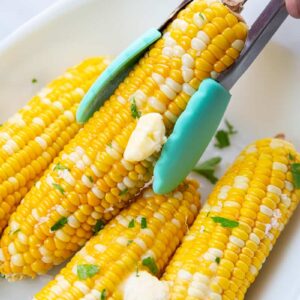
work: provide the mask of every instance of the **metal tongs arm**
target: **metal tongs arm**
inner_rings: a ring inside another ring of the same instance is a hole
[[[284,0],[271,0],[252,26],[249,32],[245,47],[241,54],[239,58],[232,67],[225,71],[219,76],[218,80],[226,89],[230,90],[233,86],[248,68],[260,53],[287,17],[288,15]]]

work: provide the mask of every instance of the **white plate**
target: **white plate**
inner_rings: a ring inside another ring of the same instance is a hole
[[[159,25],[180,0],[175,0],[65,0],[58,3],[39,16],[28,23],[0,45],[0,121],[4,120],[20,107],[44,85],[68,67],[79,62],[85,57],[103,54],[117,54],[130,42],[151,26]],[[240,134],[234,141],[236,146],[222,153],[226,158],[227,163],[231,160],[238,148],[254,139],[277,134],[283,131],[299,148],[300,144],[299,124],[300,64],[300,22],[289,18],[260,57],[232,91],[233,97],[227,116],[238,128]],[[246,300],[259,300],[300,299],[300,291],[298,279],[298,271],[300,267],[299,251],[300,247],[300,225],[299,212],[298,210],[271,254],[258,278],[247,295]],[[45,276],[39,279],[13,283],[0,282],[0,300],[28,300],[52,277]],[[252,22],[268,0],[252,0],[247,3],[244,15],[247,21]],[[38,78],[38,83],[34,85],[31,82],[32,78]],[[205,156],[213,155],[210,150]]]

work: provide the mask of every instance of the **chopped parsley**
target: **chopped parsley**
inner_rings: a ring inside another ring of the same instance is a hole
[[[153,275],[157,275],[158,273],[158,268],[153,258],[152,257],[148,257],[142,260],[143,267],[144,266],[146,266],[150,271]]]
[[[289,153],[288,156],[289,160],[291,161],[295,161],[295,156],[293,154]]]
[[[200,18],[204,21],[205,21],[205,17],[203,13],[199,13]]]
[[[94,183],[94,180],[92,176],[87,176],[87,177],[91,183]]]
[[[227,147],[230,146],[230,136],[236,134],[237,132],[232,124],[227,120],[225,120],[226,130],[222,129],[217,131],[215,138],[216,140],[215,147],[222,149]]]
[[[225,218],[221,217],[211,217],[212,219],[215,223],[219,223],[222,227],[227,228],[234,228],[239,226],[239,222]]]
[[[202,163],[201,163],[194,168],[193,171],[201,175],[207,179],[213,184],[215,184],[218,180],[218,178],[214,175],[216,167],[218,166],[222,159],[220,158],[222,157],[214,157],[210,159]]]
[[[53,232],[56,231],[60,229],[66,225],[68,221],[67,217],[63,217],[57,221],[51,228],[52,233]]]
[[[5,279],[5,275],[4,275],[0,273],[0,279]]]
[[[59,191],[60,193],[64,195],[65,192],[62,186],[56,183],[52,183],[53,187]]]
[[[112,143],[108,143],[107,146],[111,148],[112,148]]]
[[[129,222],[128,227],[129,228],[134,228],[135,226],[135,219],[133,219]]]
[[[218,264],[220,264],[220,259],[221,261],[220,257],[216,257],[215,262]]]
[[[97,221],[93,228],[93,233],[96,234],[101,230],[104,228],[105,224],[102,220],[97,220]]]
[[[99,266],[90,264],[85,264],[81,265],[78,265],[77,268],[77,274],[80,280],[84,280],[88,278],[90,278],[97,274],[99,271]]]
[[[141,228],[143,229],[147,228],[147,219],[144,217],[142,217],[141,220]]]
[[[100,300],[106,300],[107,296],[107,292],[106,289],[104,289],[101,291]]]
[[[37,79],[35,78],[34,78],[30,81],[34,84],[37,83]]]
[[[136,277],[137,277],[141,276],[139,274],[139,267],[137,262],[136,267]]]
[[[300,189],[300,163],[293,163],[291,166],[291,172],[292,172],[294,187],[295,185],[296,189]]]
[[[55,171],[64,170],[68,170],[69,172],[69,169],[65,166],[59,163],[57,164],[56,164],[53,170]]]
[[[16,230],[10,233],[15,234],[21,231],[20,227],[19,229]]]
[[[128,246],[133,243],[133,240],[128,240],[127,245]]]
[[[142,112],[138,111],[138,107],[137,107],[135,98],[132,98],[131,100],[131,104],[130,108],[131,110],[131,114],[134,119],[140,118],[141,114],[141,113]]]
[[[223,130],[218,130],[215,136],[216,141],[215,145],[216,147],[221,149],[230,146],[230,142],[229,133],[227,131]]]
[[[120,191],[119,195],[122,196],[126,195],[128,192],[128,188],[123,189],[125,190]]]
[[[231,123],[227,120],[225,120],[225,126],[226,124],[228,134],[231,135],[238,133],[238,132]]]

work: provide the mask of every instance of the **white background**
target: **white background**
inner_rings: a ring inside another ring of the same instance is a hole
[[[45,0],[0,0],[0,39],[8,34],[30,17],[54,2],[64,2],[53,10],[22,30],[0,47],[0,121],[4,120],[25,103],[41,87],[61,73],[68,66],[74,65],[85,57],[102,54],[116,54],[123,49],[135,38],[154,24],[159,24],[180,0]],[[245,145],[250,139],[268,136],[273,136],[280,132],[285,132],[288,139],[294,141],[300,150],[299,128],[300,62],[300,21],[289,18],[280,29],[266,48],[232,91],[233,96],[227,115],[228,119],[237,126],[239,133],[237,137],[239,141],[232,143]],[[299,272],[300,268],[299,250],[300,246],[300,206],[291,221],[278,241],[255,283],[248,292],[245,300],[300,300]],[[26,280],[11,284],[0,280],[0,300],[28,300],[52,277],[42,276],[35,280]],[[250,25],[258,13],[269,0],[252,0],[247,3],[244,16]],[[33,77],[39,78],[38,83],[33,86],[31,82]],[[231,161],[226,154],[222,153],[225,163]],[[237,149],[230,147],[230,155],[235,155]],[[208,153],[211,158],[213,153]]]
[[[12,32],[32,17],[36,15],[43,10],[58,0],[0,0],[0,40],[1,40],[8,36]]]

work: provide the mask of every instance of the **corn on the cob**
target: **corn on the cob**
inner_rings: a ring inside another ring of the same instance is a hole
[[[299,200],[293,185],[291,170],[291,158],[297,157],[294,147],[285,141],[276,139],[265,139],[252,144],[244,150],[230,169],[218,183],[180,247],[176,252],[162,279],[170,281],[170,300],[192,300],[201,299],[226,300],[243,299],[248,288],[255,279],[269,253],[297,205]]]
[[[27,194],[23,202],[10,220],[10,224],[0,241],[2,250],[0,272],[6,275],[19,274],[32,276],[44,272],[69,257],[85,243],[92,234],[93,227],[98,220],[107,221],[117,214],[128,202],[151,178],[156,154],[140,162],[134,163],[124,160],[123,154],[131,134],[136,126],[136,117],[152,112],[160,113],[168,132],[172,130],[174,123],[203,79],[211,76],[214,77],[234,62],[243,46],[247,33],[247,26],[218,1],[195,0],[180,13],[175,21],[170,24],[163,36],[140,61],[134,69],[105,104],[91,119],[59,156],[43,178],[40,185]],[[12,227],[21,231],[15,235],[9,234]],[[58,230],[50,229],[61,223],[65,224]],[[57,171],[57,165],[62,166],[63,170]],[[25,215],[27,220],[23,222]],[[136,103],[137,107],[132,106]]]
[[[175,191],[168,195],[163,196],[155,195],[151,189],[146,190],[143,195],[127,209],[123,211],[104,228],[98,235],[94,237],[78,252],[67,266],[57,275],[55,279],[43,288],[34,298],[39,300],[66,299],[70,300],[83,299],[100,299],[101,291],[106,290],[106,299],[122,299],[122,285],[133,272],[137,277],[142,270],[151,271],[156,275],[160,275],[188,228],[197,215],[200,204],[196,182],[186,181]],[[94,268],[96,274],[85,280],[79,279],[78,266]],[[151,265],[145,266],[145,261],[151,261]]]
[[[80,127],[75,121],[75,111],[82,97],[99,74],[103,71],[107,64],[104,58],[96,58],[94,59],[89,59],[77,66],[70,69],[62,76],[52,82],[36,96],[22,109],[0,127],[0,234],[7,224],[9,216],[14,212],[20,201],[31,187],[62,149],[78,131]]]

